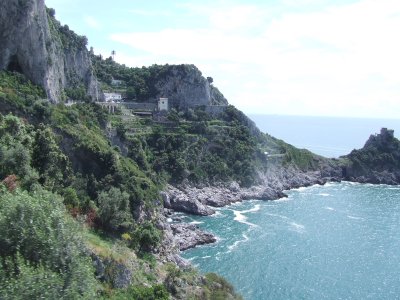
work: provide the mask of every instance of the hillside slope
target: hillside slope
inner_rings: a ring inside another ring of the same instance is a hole
[[[214,85],[211,78],[205,78],[194,65],[172,65],[129,68],[88,52],[85,38],[78,36],[54,18],[54,10],[45,8],[43,0],[11,0],[0,4],[0,99],[0,298],[145,299],[240,299],[230,284],[215,274],[200,274],[179,257],[179,250],[197,245],[199,235],[204,238],[201,242],[215,241],[194,226],[171,224],[167,217],[174,210],[200,214],[213,213],[211,206],[220,206],[247,199],[275,199],[282,196],[285,189],[347,178],[351,180],[398,183],[399,143],[388,130],[370,138],[364,148],[341,160],[331,160],[297,148],[260,131],[246,115],[231,105]],[[91,101],[97,99],[98,82],[104,90],[121,92],[130,102],[155,104],[159,97],[169,97],[170,109],[152,118],[138,117],[134,110],[119,104],[113,115]],[[392,182],[378,179],[388,170],[393,173]],[[67,98],[79,101],[71,107],[64,104]],[[113,79],[121,80],[121,85],[113,86]],[[364,177],[371,172],[376,175],[372,179]],[[190,245],[181,239],[191,239]]]

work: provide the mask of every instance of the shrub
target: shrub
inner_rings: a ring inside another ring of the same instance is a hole
[[[115,231],[127,231],[131,228],[132,224],[132,216],[130,212],[129,197],[129,193],[123,192],[118,188],[112,187],[109,191],[100,193],[98,197],[99,217],[104,227],[110,230]]]
[[[122,299],[149,300],[166,300],[170,299],[169,294],[165,287],[162,285],[156,285],[151,287],[139,286],[133,286],[129,287],[126,291],[119,291],[111,298],[116,300]]]
[[[42,298],[49,294],[70,299],[95,297],[96,283],[90,258],[85,254],[85,247],[79,232],[79,227],[66,212],[61,198],[54,194],[39,189],[31,194],[17,190],[14,194],[4,191],[0,191],[0,258],[1,262],[0,283],[0,298],[5,298],[12,289],[15,299]]]
[[[158,246],[161,240],[161,233],[151,222],[147,221],[142,224],[137,226],[134,232],[133,233],[133,243],[132,245],[140,251],[150,251],[157,246]]]

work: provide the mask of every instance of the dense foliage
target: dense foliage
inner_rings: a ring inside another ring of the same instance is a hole
[[[7,113],[11,111],[17,114],[23,114],[27,115],[34,114],[39,118],[44,118],[48,116],[47,111],[49,104],[45,97],[45,93],[43,89],[33,84],[22,75],[16,72],[12,73],[13,72],[0,71],[0,101],[2,105],[0,107],[0,113]]]
[[[4,177],[13,174],[17,175],[23,187],[28,188],[34,183],[39,183],[49,190],[65,195],[70,208],[74,208],[84,213],[88,212],[94,205],[100,208],[99,224],[110,230],[128,229],[127,223],[133,222],[133,213],[145,205],[150,211],[158,197],[157,188],[150,177],[151,174],[142,172],[135,162],[123,156],[110,145],[102,129],[107,117],[101,109],[94,105],[82,104],[69,109],[63,105],[48,107],[49,118],[46,124],[42,123],[31,125],[12,115],[0,117],[0,176]],[[119,190],[126,199],[123,206],[120,202],[114,210],[106,209],[105,198],[117,201],[113,196],[113,188]],[[120,213],[126,217],[114,219]],[[113,219],[113,226],[107,221]],[[41,119],[32,116],[37,122]]]
[[[0,117],[0,299],[58,299],[91,299],[98,298],[127,299],[169,299],[171,293],[181,294],[194,299],[212,299],[220,284],[209,281],[201,287],[203,292],[199,296],[191,290],[191,286],[201,286],[200,275],[192,271],[172,272],[174,280],[157,278],[166,271],[156,266],[156,261],[150,252],[156,250],[162,239],[162,233],[154,223],[156,211],[160,203],[158,194],[159,186],[165,179],[161,173],[181,174],[182,170],[167,169],[156,174],[156,146],[151,145],[151,141],[159,138],[162,128],[155,129],[148,137],[138,136],[133,139],[126,137],[125,141],[130,148],[124,157],[118,147],[113,147],[105,133],[106,124],[114,122],[100,107],[90,104],[80,104],[69,107],[62,105],[49,105],[41,100],[42,92],[19,74],[1,72]],[[124,291],[113,288],[121,263],[130,257],[134,257],[134,262],[127,262],[136,272],[131,286]],[[101,282],[96,279],[89,252],[108,262]],[[182,124],[186,139],[191,139],[206,128],[200,123],[210,121],[200,120],[190,128]],[[181,280],[187,280],[189,285],[185,288],[179,286]],[[147,215],[145,221],[136,219],[143,214]],[[199,118],[206,118],[204,113],[198,112]],[[168,149],[175,146],[173,139]],[[114,116],[119,123],[121,116]],[[168,153],[172,161],[174,154]],[[122,127],[121,136],[126,133]]]
[[[166,178],[175,183],[187,179],[193,182],[218,182],[232,180],[238,181],[244,185],[249,185],[257,181],[255,169],[256,171],[257,164],[261,165],[262,156],[259,151],[254,136],[250,133],[249,129],[229,114],[230,110],[235,111],[235,107],[229,107],[226,113],[218,120],[212,120],[209,116],[205,115],[203,110],[199,109],[190,114],[182,115],[176,114],[172,111],[169,118],[176,121],[176,127],[172,132],[162,127],[155,127],[153,133],[142,139],[142,146],[147,147],[150,154],[148,158],[154,170],[160,173],[164,173]]]
[[[3,184],[0,188],[0,288],[0,299],[20,299],[57,298],[74,299],[79,298],[92,299],[95,295],[97,285],[92,267],[90,258],[86,255],[78,226],[67,213],[60,197],[37,187],[30,193],[17,190],[12,193],[8,192]]]
[[[205,283],[208,292],[207,295],[208,299],[212,299],[219,300],[228,299],[232,294],[234,299],[242,299],[240,296],[235,293],[233,286],[222,277],[214,273],[209,273],[204,277],[206,278]]]

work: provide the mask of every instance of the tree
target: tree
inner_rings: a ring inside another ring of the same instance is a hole
[[[126,91],[126,97],[130,100],[132,100],[136,98],[136,92],[134,87],[130,86],[129,86]]]
[[[150,251],[154,248],[160,243],[161,239],[161,233],[151,222],[147,221],[142,224],[137,226],[133,234],[134,238],[133,242],[136,247],[138,247],[139,252],[140,251]]]
[[[109,191],[105,192],[101,192],[98,197],[98,205],[99,209],[98,214],[101,221],[104,227],[111,230],[124,232],[128,231],[132,224],[132,216],[130,210],[129,197],[129,193],[123,192],[118,188],[112,187]]]
[[[212,84],[214,80],[213,79],[212,77],[207,77],[207,81],[211,84]]]
[[[41,125],[35,135],[35,140],[33,144],[32,162],[34,167],[40,172],[40,182],[45,186],[52,189],[65,185],[64,184],[70,171],[69,160],[62,152],[55,141],[55,137],[51,129]]]
[[[50,17],[54,18],[56,13],[55,9],[53,8],[48,8],[47,11]]]

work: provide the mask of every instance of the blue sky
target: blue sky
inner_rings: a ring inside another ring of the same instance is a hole
[[[335,0],[263,0],[215,0],[189,1],[167,0],[117,0],[113,1],[75,0],[46,0],[46,6],[55,8],[57,18],[79,34],[87,36],[96,53],[109,56],[112,50],[116,51],[116,60],[129,66],[190,63],[197,65],[204,75],[214,77],[214,83],[232,104],[247,113],[363,117],[400,118],[400,2],[396,0]]]

